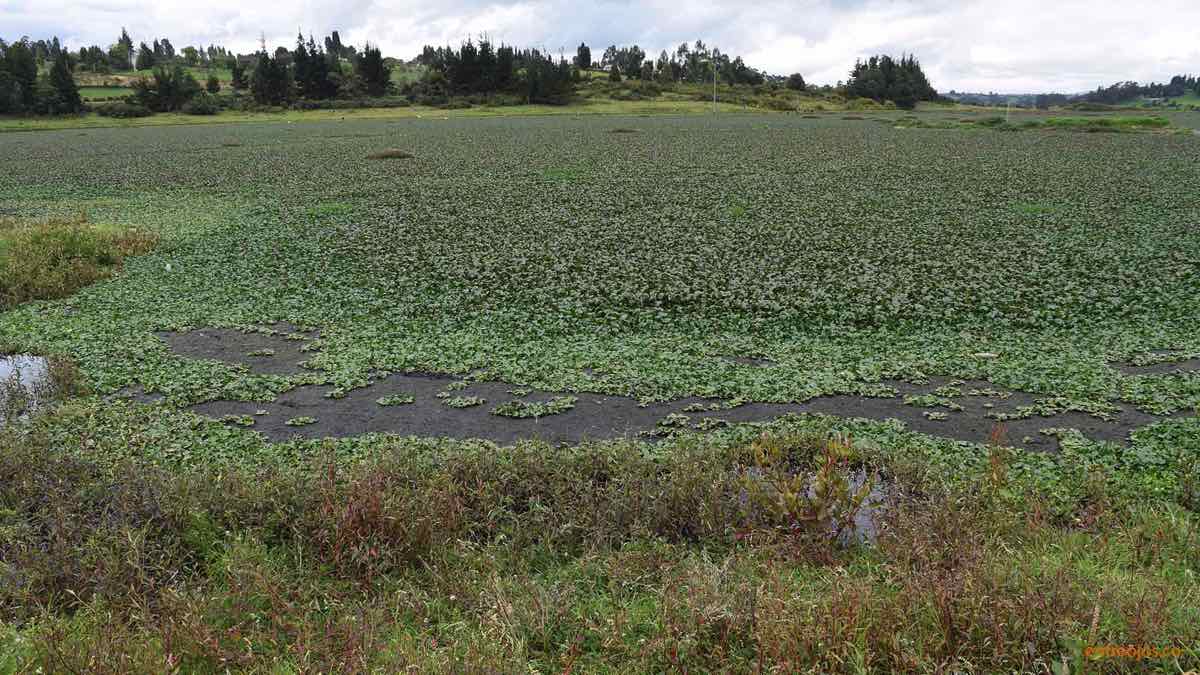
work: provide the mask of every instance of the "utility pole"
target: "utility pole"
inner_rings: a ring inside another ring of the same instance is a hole
[[[713,114],[717,115],[717,65],[715,59],[710,58],[700,62],[703,63],[707,63],[711,65],[713,70]]]

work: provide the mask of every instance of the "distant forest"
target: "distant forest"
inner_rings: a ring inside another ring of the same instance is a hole
[[[950,92],[945,97],[959,102],[980,105],[1011,105],[1044,109],[1059,106],[1084,103],[1107,105],[1118,105],[1141,99],[1169,99],[1194,94],[1200,97],[1200,79],[1192,75],[1176,75],[1166,84],[1155,83],[1141,84],[1132,81],[1120,82],[1082,94],[1070,95],[1058,93],[1042,94],[1013,94]]]
[[[372,99],[403,97],[412,102],[444,106],[464,97],[483,98],[492,103],[567,103],[585,78],[650,83],[654,86],[713,83],[764,91],[813,91],[801,74],[773,75],[747,65],[742,58],[699,40],[651,55],[637,45],[611,45],[597,54],[584,42],[570,56],[494,43],[486,37],[466,41],[456,48],[427,46],[411,62],[385,57],[370,43],[360,48],[343,44],[337,30],[319,40],[299,34],[293,47],[268,49],[264,38],[254,54],[237,54],[217,44],[177,48],[166,36],[136,42],[123,27],[111,45],[68,48],[59,39],[0,41],[0,114],[63,114],[86,110],[74,81],[85,74],[104,83],[103,75],[137,75],[121,82],[131,93],[96,109],[102,114],[129,116],[171,111],[211,114],[224,107],[250,109],[254,106],[328,107],[344,100],[345,106],[370,105]],[[820,88],[821,93],[886,102],[907,108],[938,97],[915,57],[879,55],[855,64],[845,85]],[[392,79],[396,69],[410,76]]]
[[[1122,82],[1113,84],[1107,87],[1101,87],[1078,98],[1087,102],[1113,105],[1139,98],[1171,98],[1183,96],[1190,92],[1200,95],[1200,82],[1195,75],[1175,75],[1167,84],[1151,83],[1143,85],[1136,82]]]

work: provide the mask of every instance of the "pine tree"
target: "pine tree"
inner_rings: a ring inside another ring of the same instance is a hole
[[[220,90],[220,84],[215,74],[210,74],[207,79],[206,84],[206,89],[209,94],[218,94]]]
[[[367,92],[371,96],[381,96],[385,94],[390,85],[390,73],[385,64],[380,50],[368,43],[355,62],[355,74],[362,79]]]
[[[579,68],[585,70],[591,68],[592,63],[591,58],[591,53],[590,49],[586,43],[581,43],[577,49],[577,53],[575,59],[575,65]]]
[[[668,83],[673,81],[674,77],[672,62],[666,51],[663,49],[656,63],[655,79],[662,83]]]
[[[478,50],[472,41],[469,39],[460,47],[457,67],[450,74],[451,83],[458,89],[469,92],[478,91],[480,82],[480,70],[478,60]]]
[[[113,59],[114,65],[118,70],[131,70],[134,64],[131,61],[134,49],[133,41],[123,26],[122,28],[121,35],[116,43],[110,51],[110,55]]]
[[[887,55],[872,56],[866,63],[857,60],[846,86],[847,94],[852,97],[869,98],[878,101],[893,101],[898,107],[909,108],[914,107],[917,102],[937,99],[937,93],[930,85],[916,58],[912,56],[904,56],[898,61]]]
[[[506,90],[510,88],[514,82],[515,70],[515,50],[511,47],[502,44],[497,51],[497,60],[495,70],[495,80],[497,89],[502,90]]]
[[[231,62],[231,87],[236,91],[240,91],[246,88],[245,70],[244,67],[235,55]]]
[[[22,107],[21,91],[15,78],[10,70],[7,57],[9,46],[0,38],[0,114],[7,114],[19,112]]]
[[[609,82],[622,82],[622,77],[617,63],[613,62],[610,67],[609,78]]]
[[[496,88],[496,68],[497,62],[494,50],[489,40],[484,36],[480,42],[477,57],[477,61],[479,73],[479,80],[478,87],[480,91],[487,92],[493,92]]]
[[[9,72],[0,63],[0,114],[10,114],[19,112],[22,107],[20,92],[15,80]]]
[[[15,92],[21,107],[31,109],[36,101],[35,88],[37,84],[37,62],[27,37],[13,43],[5,50],[6,69],[15,84]]]
[[[330,62],[322,48],[317,45],[314,38],[310,35],[307,43],[308,59],[308,71],[307,94],[310,98],[319,99],[331,98],[337,94],[337,85],[330,76]]]
[[[292,71],[297,90],[300,97],[305,98],[309,97],[310,83],[310,64],[309,55],[302,35],[298,33],[296,47],[292,53]]]
[[[264,51],[260,51],[258,55],[251,83],[251,90],[256,101],[261,104],[268,105],[281,105],[289,101],[291,84],[288,68],[280,61],[279,57],[273,57]]]
[[[68,53],[60,49],[58,56],[55,60],[48,77],[50,83],[57,95],[59,112],[69,114],[77,113],[82,109],[83,103],[71,72]]]
[[[156,64],[156,58],[154,52],[146,43],[142,42],[139,48],[136,65],[138,70],[152,69]]]
[[[201,92],[201,87],[192,75],[181,65],[177,64],[171,68],[160,66],[156,68],[150,77],[144,77],[133,83],[134,96],[139,103],[153,111],[164,112],[178,110]]]

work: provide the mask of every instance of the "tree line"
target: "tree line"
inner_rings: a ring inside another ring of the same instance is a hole
[[[390,90],[390,72],[379,49],[369,44],[360,50],[342,46],[336,32],[319,43],[310,35],[307,39],[298,34],[294,50],[278,49],[272,53],[263,48],[254,55],[233,57],[229,61],[231,89],[235,92],[247,92],[255,103],[270,106],[282,106],[300,100],[318,101],[336,98],[360,98],[366,96],[382,96]],[[186,109],[206,94],[217,94],[221,87],[213,75],[203,89],[190,72],[177,62],[170,67],[157,66],[151,76],[134,82],[135,100],[150,110],[160,112]]]
[[[296,47],[290,51],[280,47],[272,54],[262,49],[251,58],[252,70],[248,77],[248,86],[253,99],[260,104],[279,106],[302,99],[316,101],[337,98],[361,98],[365,96],[381,97],[391,90],[390,71],[379,48],[368,43],[360,50],[342,46],[336,32],[319,44],[311,35],[307,40],[298,34]],[[238,80],[247,80],[247,75],[234,73],[233,88],[239,88]],[[237,62],[240,71],[242,59]]]
[[[147,70],[160,66],[184,65],[190,67],[227,68],[237,56],[224,47],[217,45],[186,46],[177,50],[168,37],[154,38],[148,43],[144,41],[136,44],[123,27],[116,41],[106,47],[95,45],[80,47],[78,51],[71,53],[72,67],[96,74],[109,74],[122,71]],[[46,61],[53,57],[53,51],[59,43],[57,37],[48,43],[40,40],[34,45],[46,43]]]
[[[638,45],[610,45],[595,58],[586,42],[579,45],[571,59],[534,48],[520,49],[482,37],[465,41],[458,48],[425,46],[412,63],[424,67],[422,76],[398,89],[390,82],[394,61],[384,58],[378,47],[368,44],[360,49],[343,43],[337,30],[319,40],[299,34],[293,47],[268,50],[264,39],[256,53],[239,55],[219,45],[177,48],[166,36],[136,43],[125,28],[108,48],[94,45],[71,52],[58,39],[31,41],[26,37],[10,46],[0,40],[0,113],[76,112],[83,108],[71,72],[106,73],[137,70],[146,74],[134,82],[129,100],[148,111],[214,111],[218,106],[241,105],[242,97],[215,96],[227,88],[260,105],[279,106],[339,98],[355,100],[398,93],[412,100],[447,104],[453,97],[502,96],[513,102],[566,104],[587,70],[606,71],[611,81],[634,80],[663,84],[720,82],[729,85],[785,87],[798,91],[810,89],[800,73],[777,77],[746,65],[744,61],[698,39],[652,58]],[[838,92],[909,107],[938,97],[914,56],[878,56],[856,63],[848,81]],[[227,85],[216,80],[215,69],[228,69],[231,78]],[[206,82],[198,81],[192,71],[200,66],[210,69]]]
[[[1120,82],[1104,87],[1099,87],[1094,91],[1075,98],[1086,102],[1114,105],[1140,98],[1171,98],[1184,96],[1190,92],[1200,95],[1200,82],[1195,75],[1175,75],[1167,84],[1155,83],[1141,84],[1132,81]]]
[[[740,56],[732,58],[715,46],[710,49],[703,41],[698,40],[692,45],[683,42],[672,52],[663,49],[656,59],[648,59],[646,54],[638,45],[622,46],[611,45],[603,52],[599,62],[592,62],[590,48],[584,43],[577,50],[575,62],[578,67],[608,70],[611,79],[618,81],[622,79],[654,80],[662,83],[681,82],[699,83],[713,81],[715,75],[718,80],[730,85],[742,84],[761,85],[767,80],[767,74],[746,65]]]
[[[9,44],[0,39],[0,114],[14,114],[29,113],[47,115],[78,113],[84,106],[75,83],[68,53],[55,43],[55,51],[45,53],[45,58],[52,59],[47,73],[40,73],[38,57],[39,47],[26,38]]]
[[[693,45],[681,44],[671,55],[664,49],[657,60],[648,59],[646,52],[637,45],[625,46],[611,45],[594,61],[591,48],[585,43],[579,44],[571,61],[536,49],[517,50],[505,44],[495,45],[485,35],[477,42],[469,39],[458,48],[425,46],[416,61],[430,70],[420,86],[421,93],[428,95],[488,95],[498,93],[514,94],[529,102],[565,103],[584,70],[605,70],[613,82],[628,79],[661,82],[711,82],[714,77],[727,84],[761,85],[768,79],[767,75],[746,65],[741,57],[731,57],[698,41]],[[797,74],[798,81],[803,89],[803,78]]]
[[[462,95],[505,93],[521,97],[525,102],[560,104],[566,103],[575,83],[579,78],[578,70],[561,57],[556,61],[552,56],[537,49],[518,50],[505,44],[494,46],[488,38],[482,37],[478,44],[469,39],[458,48],[425,46],[416,61],[429,69],[418,88],[420,94],[435,97]]]

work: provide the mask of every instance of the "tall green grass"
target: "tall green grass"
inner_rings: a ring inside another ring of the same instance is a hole
[[[58,218],[34,222],[11,218],[0,219],[0,309],[5,309],[29,300],[62,298],[81,288],[109,277],[119,269],[125,257],[147,252],[155,245],[156,237],[151,233],[139,230],[123,230],[92,225],[81,217],[77,219]]]
[[[1091,116],[1089,117],[1049,117],[1040,121],[1041,125],[1052,128],[1081,129],[1087,130],[1100,128],[1118,130],[1162,129],[1171,126],[1170,120],[1156,116]]]

